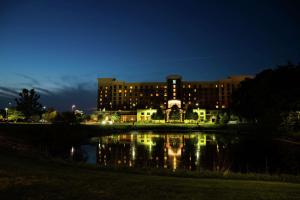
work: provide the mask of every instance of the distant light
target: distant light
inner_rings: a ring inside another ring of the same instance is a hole
[[[75,151],[75,149],[72,145],[70,152],[71,152],[71,155],[73,155]]]

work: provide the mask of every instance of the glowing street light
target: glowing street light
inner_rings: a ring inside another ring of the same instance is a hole
[[[8,119],[8,108],[6,106],[5,110],[6,112],[6,119]]]

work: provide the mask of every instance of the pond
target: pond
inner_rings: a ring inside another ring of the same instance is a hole
[[[300,144],[279,138],[272,138],[253,136],[245,136],[241,137],[229,135],[198,133],[165,133],[143,132],[132,132],[124,134],[115,134],[101,137],[93,138],[91,144],[71,148],[70,153],[71,158],[75,160],[83,160],[86,162],[108,167],[152,168],[166,168],[175,171],[179,169],[198,171],[203,171],[207,170],[224,172],[226,171],[246,173],[252,172],[256,173],[285,174],[294,174],[299,175],[300,169]]]

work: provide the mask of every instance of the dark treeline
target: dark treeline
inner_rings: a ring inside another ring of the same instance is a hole
[[[296,131],[300,129],[300,85],[300,64],[296,65],[291,63],[285,65],[279,66],[275,69],[268,69],[261,72],[252,79],[248,79],[242,82],[241,81],[241,86],[233,95],[232,111],[239,116],[247,120],[248,123],[253,123],[259,125],[259,127],[266,128],[270,130],[275,130]]]

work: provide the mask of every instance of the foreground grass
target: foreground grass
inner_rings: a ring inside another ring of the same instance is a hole
[[[277,182],[252,181],[234,180],[208,179],[190,178],[184,178],[135,174],[108,171],[104,171],[90,167],[70,164],[62,162],[56,162],[28,157],[21,156],[15,153],[4,152],[0,150],[0,199],[73,199],[141,199],[145,200],[150,199],[222,199],[270,199],[274,200],[279,199],[300,199],[300,184]]]

